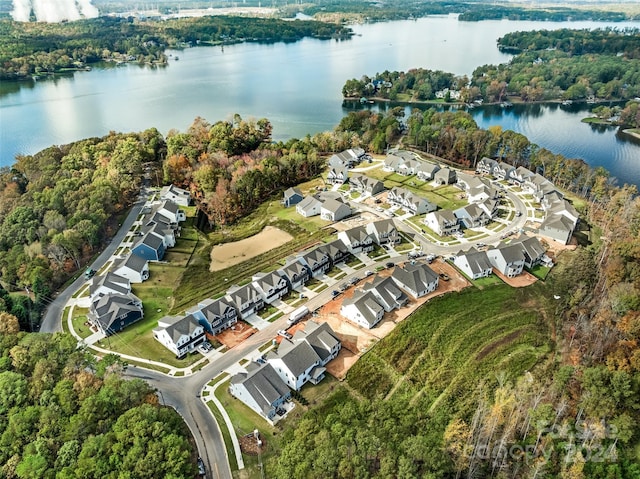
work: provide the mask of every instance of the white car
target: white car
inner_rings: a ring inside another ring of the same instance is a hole
[[[277,334],[282,337],[288,339],[292,339],[293,336],[285,330],[278,330]]]

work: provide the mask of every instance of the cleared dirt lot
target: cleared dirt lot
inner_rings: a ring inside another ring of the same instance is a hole
[[[223,331],[214,337],[218,341],[225,346],[230,349],[241,343],[256,332],[257,330],[244,321],[240,320],[232,329],[228,329]]]
[[[396,326],[400,322],[433,297],[453,291],[459,291],[471,284],[449,264],[439,261],[435,261],[429,266],[437,273],[445,273],[450,277],[449,281],[440,280],[436,291],[416,300],[410,297],[409,303],[401,309],[385,314],[383,320],[370,331],[355,325],[340,315],[340,308],[344,299],[352,297],[355,290],[367,281],[372,281],[373,277],[364,280],[354,287],[351,287],[335,299],[330,301],[318,311],[318,316],[312,319],[319,322],[327,322],[340,338],[343,347],[337,358],[327,365],[328,372],[338,379],[343,379],[348,371],[363,353],[367,351],[371,346],[391,332]],[[380,276],[389,276],[392,272],[392,268],[378,272]],[[302,323],[296,327],[303,327]]]
[[[212,248],[211,257],[210,271],[218,271],[240,263],[248,259],[252,258],[284,244],[294,238],[288,233],[272,226],[267,226],[258,234],[248,238],[235,242],[217,245]]]

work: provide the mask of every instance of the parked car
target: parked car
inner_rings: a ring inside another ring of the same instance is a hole
[[[292,339],[293,336],[285,330],[281,330],[283,329],[279,330],[278,330],[277,334],[282,337],[288,339]]]
[[[521,211],[517,211],[516,213],[516,217],[520,217],[522,216],[522,212]]]
[[[206,469],[204,463],[204,461],[199,457],[198,456],[197,462],[198,468],[198,472],[201,477],[204,477],[206,473]]]
[[[443,281],[449,281],[450,278],[449,278],[448,274],[444,273],[440,273],[439,276]]]
[[[388,268],[391,268],[395,266],[394,262],[388,262],[384,265]]]
[[[364,276],[367,277],[368,277],[374,274],[372,271],[368,270],[367,269],[364,273]]]
[[[335,297],[339,295],[340,295],[340,291],[336,290],[333,290],[332,293],[333,296]]]
[[[89,279],[93,277],[97,272],[95,269],[89,268],[85,271],[84,277],[85,275],[85,279]]]

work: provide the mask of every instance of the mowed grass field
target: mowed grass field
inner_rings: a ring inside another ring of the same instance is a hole
[[[406,397],[424,396],[433,410],[441,403],[462,407],[469,406],[474,391],[482,384],[496,385],[498,375],[511,382],[544,359],[552,349],[550,331],[543,316],[545,294],[543,285],[517,289],[503,284],[490,286],[481,289],[469,288],[461,292],[436,298],[418,310],[360,359],[350,371],[347,378],[349,385],[364,397],[393,399],[397,394]]]

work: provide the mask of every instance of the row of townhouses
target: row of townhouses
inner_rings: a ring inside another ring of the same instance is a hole
[[[376,275],[372,281],[366,283],[361,287],[355,290],[352,297],[344,299],[340,311],[341,315],[363,328],[370,329],[376,326],[383,318],[384,314],[400,308],[407,304],[408,300],[407,292],[415,299],[419,298],[436,290],[439,282],[439,277],[427,264],[420,262],[413,262],[412,264],[408,263],[403,266],[396,266],[390,276],[384,278]]]
[[[531,194],[540,204],[545,213],[544,218],[538,230],[539,234],[563,244],[568,244],[579,220],[579,215],[571,203],[566,200],[561,192],[557,190],[554,184],[543,176],[533,172],[522,166],[517,167],[488,158],[482,158],[477,165],[477,171],[483,174],[490,175],[499,180],[505,180]]]
[[[161,190],[160,201],[145,207],[141,226],[138,233],[140,237],[131,248],[131,252],[125,258],[115,261],[107,273],[93,278],[89,290],[90,304],[87,316],[89,323],[97,330],[108,336],[121,331],[128,326],[144,317],[142,301],[131,292],[131,284],[146,281],[149,277],[149,261],[162,259],[165,249],[175,245],[176,237],[179,232],[179,223],[187,218],[175,201],[188,206],[191,197],[187,191],[169,185]]]
[[[187,311],[184,317],[167,317],[160,320],[158,326],[153,332],[155,338],[178,357],[182,357],[193,350],[204,341],[206,333],[215,335],[233,326],[240,319],[245,319],[277,301],[290,292],[301,288],[312,278],[323,275],[334,266],[344,262],[352,255],[363,251],[357,246],[343,241],[343,236],[339,235],[335,240],[299,254],[287,261],[284,266],[273,272],[256,274],[248,284],[231,286],[222,298],[205,300]],[[378,244],[395,243],[401,240],[392,220],[382,220],[368,225],[369,231],[365,243],[373,245],[374,240]]]

